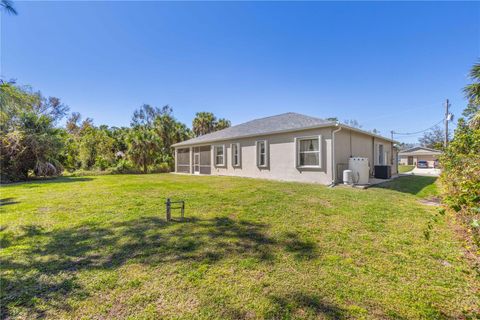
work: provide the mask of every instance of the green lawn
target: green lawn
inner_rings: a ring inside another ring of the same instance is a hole
[[[412,171],[415,167],[414,165],[398,165],[398,172],[400,173],[404,173]]]
[[[379,187],[393,190],[414,195],[421,198],[428,199],[435,198],[439,196],[436,183],[437,178],[428,176],[411,176],[403,177],[403,176],[396,179],[389,181],[378,186]]]
[[[479,278],[464,260],[461,244],[447,218],[439,219],[429,242],[424,239],[423,232],[435,208],[421,204],[418,199],[430,188],[434,194],[431,177],[404,177],[386,186],[364,190],[343,187],[329,188],[319,185],[277,182],[237,178],[153,174],[149,175],[119,175],[70,178],[10,185],[1,188],[1,318],[100,319],[112,318],[121,319],[194,318],[198,319],[289,318],[341,319],[346,318],[413,319],[460,318],[475,311],[480,302],[478,295]],[[167,197],[186,200],[188,221],[164,221],[164,202]]]

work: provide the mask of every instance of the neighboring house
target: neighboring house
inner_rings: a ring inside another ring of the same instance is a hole
[[[179,173],[238,176],[292,181],[313,182],[325,184],[341,181],[343,170],[347,169],[349,157],[363,157],[369,159],[370,172],[373,176],[373,165],[390,165],[392,174],[397,174],[397,157],[394,141],[365,131],[342,124],[295,113],[286,113],[278,115],[254,120],[222,130],[201,136],[175,144],[175,171]]]
[[[442,151],[437,150],[425,147],[416,147],[405,150],[398,153],[399,159],[399,164],[404,165],[412,165],[416,166],[418,161],[427,161],[429,167],[433,168],[437,166],[439,156],[442,154]]]

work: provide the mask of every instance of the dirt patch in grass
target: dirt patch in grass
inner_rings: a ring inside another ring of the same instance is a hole
[[[421,199],[420,198],[419,202],[425,205],[432,206],[440,206],[441,204],[441,199],[437,197],[429,197],[431,198]]]

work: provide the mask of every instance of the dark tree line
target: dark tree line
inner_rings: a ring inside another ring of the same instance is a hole
[[[212,113],[202,112],[197,113],[193,121],[193,131],[175,118],[171,107],[167,105],[161,108],[145,104],[133,112],[130,127],[110,127],[106,125],[96,126],[91,118],[83,118],[80,113],[75,112],[68,114],[69,108],[57,98],[53,97],[46,98],[39,92],[3,80],[0,85],[0,167],[1,181],[24,180],[34,176],[51,176],[60,175],[65,170],[72,172],[78,170],[96,170],[114,173],[153,172],[165,172],[173,169],[174,161],[172,144],[230,126],[230,121],[216,118]],[[59,122],[66,118],[65,126],[59,126]]]

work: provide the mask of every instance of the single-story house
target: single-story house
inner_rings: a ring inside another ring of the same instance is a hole
[[[437,150],[425,147],[419,147],[416,147],[404,150],[398,153],[399,159],[399,164],[404,165],[412,165],[416,166],[418,161],[427,161],[429,167],[433,168],[437,166],[439,156],[442,154],[442,151]]]
[[[393,140],[339,123],[295,113],[286,113],[278,115],[254,120],[178,143],[174,144],[175,152],[175,173],[236,176],[329,184],[341,181],[343,170],[347,169],[350,156],[368,158],[371,176],[375,165],[390,166],[392,175],[397,173],[397,155]]]

